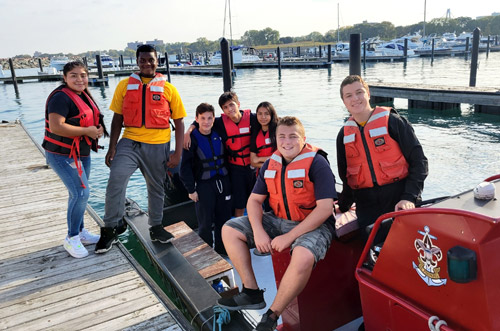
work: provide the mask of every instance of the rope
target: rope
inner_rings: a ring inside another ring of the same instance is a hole
[[[227,309],[217,305],[213,307],[214,313],[213,329],[215,330],[216,324],[217,323],[219,327],[219,331],[223,330],[222,329],[222,325],[225,324],[229,324],[231,319],[230,317],[230,313]]]

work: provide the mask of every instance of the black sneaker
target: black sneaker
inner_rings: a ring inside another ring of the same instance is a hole
[[[116,236],[117,235],[119,235],[123,233],[127,230],[127,224],[123,218],[122,219],[121,221],[120,221],[115,229]]]
[[[221,298],[217,300],[218,305],[232,311],[246,309],[250,309],[257,310],[262,309],[266,307],[263,294],[265,290],[258,290],[258,292],[254,294],[248,294],[248,289],[243,287],[243,291],[229,298]]]
[[[268,309],[268,311],[263,315],[261,320],[253,330],[254,331],[272,331],[276,330],[278,317],[274,314],[272,310]]]
[[[164,229],[162,225],[155,225],[157,226],[153,226],[149,229],[151,241],[158,241],[161,243],[167,243],[173,240],[174,236],[169,232]]]
[[[116,233],[115,228],[111,227],[101,227],[100,231],[101,231],[99,240],[96,244],[95,249],[95,253],[99,253],[98,254],[107,252],[111,249],[113,244],[118,242],[117,236]]]

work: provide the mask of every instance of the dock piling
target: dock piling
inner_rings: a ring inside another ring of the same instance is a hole
[[[38,63],[40,70],[40,72],[43,72],[43,67],[41,58],[38,58]]]
[[[434,56],[435,44],[435,40],[436,39],[432,38],[432,42],[431,55],[431,62],[435,61],[434,60]]]
[[[16,95],[16,97],[19,93],[17,80],[14,67],[12,58],[9,58],[9,64],[11,72],[12,82],[13,83]]]
[[[83,57],[82,61],[83,59],[83,62],[88,69],[88,62],[86,57]]]
[[[232,87],[232,72],[230,54],[228,41],[224,38],[222,38],[220,42],[221,52],[222,69],[223,81],[223,88],[224,92],[228,92],[231,91]]]
[[[487,57],[489,56],[490,48],[490,35],[488,35],[487,43],[486,56]]]
[[[171,76],[170,72],[169,61],[168,53],[169,52],[165,51],[165,62],[167,77],[169,84],[171,81]]]
[[[355,34],[350,34],[349,58],[349,74],[352,75],[361,75],[361,56],[360,52],[361,44],[361,35],[362,34],[359,33]]]
[[[300,50],[300,46],[298,46],[297,49],[297,57],[299,57],[299,59],[301,55]]]
[[[123,55],[120,55],[119,58],[119,64],[120,68],[124,68],[124,62]]]
[[[328,48],[328,63],[331,63],[332,61],[332,54],[331,50],[332,50],[331,44],[329,44],[327,50]]]
[[[476,86],[477,66],[478,62],[479,42],[480,40],[480,29],[477,27],[478,28],[474,29],[473,36],[473,44],[472,51],[471,64],[470,79],[469,86],[474,87]]]
[[[404,40],[404,58],[406,59],[408,55],[408,40],[406,37]]]
[[[471,37],[466,37],[465,53],[467,57],[467,53],[469,52],[470,38]]]
[[[99,80],[104,78],[102,66],[101,56],[98,53],[96,56],[96,62],[98,73]]]
[[[319,49],[319,58],[323,57],[322,56],[322,47],[320,44]]]
[[[280,47],[277,47],[277,51],[278,67],[279,74],[281,77],[281,56]]]

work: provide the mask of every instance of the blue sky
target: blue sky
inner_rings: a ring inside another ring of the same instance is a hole
[[[33,55],[35,51],[51,53],[62,52],[78,53],[89,50],[124,49],[127,42],[160,39],[166,42],[188,41],[193,43],[199,37],[215,40],[222,36],[223,29],[225,0],[196,0],[182,1],[162,0],[158,1],[104,0],[77,1],[71,0],[53,0],[49,1],[29,0],[0,0],[0,58],[23,54]],[[340,26],[351,25],[365,21],[372,22],[390,21],[396,25],[410,25],[424,20],[424,0],[409,1],[397,0],[299,0],[231,0],[233,38],[239,38],[246,31],[252,29],[258,30],[270,27],[279,31],[281,36],[301,36],[317,31],[323,34],[329,30],[337,28],[337,7],[340,7]],[[464,0],[426,0],[427,21],[444,16],[449,7],[453,17],[467,16],[472,17],[490,15],[494,12],[500,12],[500,6],[497,1],[485,0],[468,1]],[[229,25],[226,29],[226,37],[229,37]]]

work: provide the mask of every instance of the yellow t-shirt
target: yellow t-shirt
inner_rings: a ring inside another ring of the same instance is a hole
[[[139,142],[151,144],[162,144],[170,141],[171,135],[171,129],[149,129],[144,126],[139,128],[135,127],[125,127],[122,138],[127,138]],[[177,89],[173,85],[166,81],[164,91],[165,98],[169,101],[172,120],[186,117],[187,114]],[[123,102],[126,93],[129,78],[127,78],[118,82],[111,104],[109,108],[114,112],[121,115]],[[143,84],[147,84],[153,79],[141,77]]]

